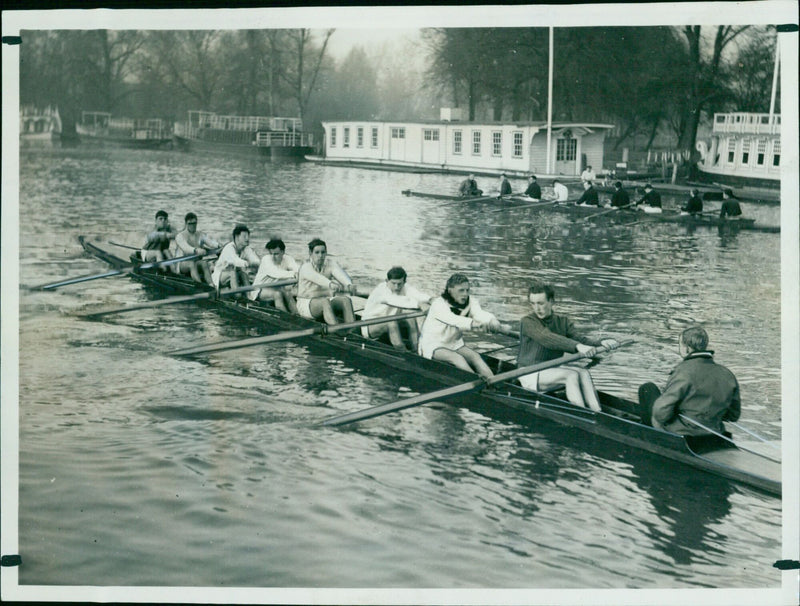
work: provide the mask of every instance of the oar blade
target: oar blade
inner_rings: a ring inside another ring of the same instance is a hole
[[[238,349],[275,342],[296,339],[314,335],[323,331],[323,326],[294,331],[284,332],[271,335],[240,340],[219,342],[170,351],[165,353],[172,356],[187,356]]]
[[[31,287],[31,290],[50,290],[69,285],[76,284],[108,277],[120,275],[130,270],[127,269],[117,269],[97,274],[87,275],[33,287]]]
[[[102,309],[76,313],[75,315],[79,317],[89,318],[98,317],[120,313],[124,313],[144,309],[149,309],[162,306],[187,302],[191,302],[211,298],[213,293],[207,292],[194,295],[171,297],[163,299],[118,307]]]

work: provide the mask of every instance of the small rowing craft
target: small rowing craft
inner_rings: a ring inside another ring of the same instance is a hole
[[[537,430],[544,432],[560,425],[567,425],[627,446],[634,447],[685,464],[690,468],[706,471],[777,495],[781,494],[781,466],[779,462],[718,438],[692,439],[653,428],[639,422],[634,402],[603,392],[599,393],[602,413],[572,406],[562,392],[542,393],[527,391],[511,381],[488,387],[477,394],[461,396],[450,401],[488,415],[506,415],[533,425]],[[307,341],[362,363],[365,369],[374,369],[376,362],[395,373],[407,373],[435,388],[448,387],[476,380],[476,375],[439,361],[426,359],[407,351],[399,351],[382,342],[364,338],[359,334],[326,334],[322,331],[316,331]],[[320,324],[249,300],[237,301],[226,298],[207,299],[222,311],[239,314],[276,330],[317,328]],[[182,277],[156,270],[132,271],[131,277],[144,284],[167,292],[184,294],[202,292],[208,288]],[[497,351],[498,343],[483,343],[480,348],[471,343],[472,348],[482,349],[484,358],[494,371],[499,372],[514,368],[512,355]],[[126,266],[128,261],[82,237],[80,241],[86,252],[108,263],[115,268]],[[514,342],[512,338],[498,336],[501,345]]]

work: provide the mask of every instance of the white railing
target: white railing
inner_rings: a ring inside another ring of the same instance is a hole
[[[736,112],[732,113],[716,113],[714,116],[713,132],[736,133],[769,134],[780,134],[781,117],[780,114]]]
[[[212,112],[189,111],[189,124],[191,128],[202,128],[252,132],[268,130],[289,132],[302,130],[302,121],[298,118],[269,117],[257,116],[219,115]]]
[[[313,135],[309,133],[275,132],[258,132],[254,144],[260,147],[311,147],[313,144]]]

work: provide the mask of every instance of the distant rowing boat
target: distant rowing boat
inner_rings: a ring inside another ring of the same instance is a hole
[[[451,402],[491,415],[507,414],[533,424],[542,431],[553,427],[553,423],[565,425],[664,457],[713,474],[746,484],[776,495],[781,494],[781,466],[779,462],[713,437],[689,438],[650,427],[639,422],[635,403],[603,392],[599,393],[603,413],[573,406],[566,401],[563,393],[541,393],[528,391],[513,383],[503,383],[486,389],[475,395],[464,396]],[[376,361],[394,373],[401,371],[421,378],[435,387],[447,387],[475,380],[478,376],[436,360],[429,360],[410,352],[396,350],[390,345],[354,334],[341,335],[329,334],[308,336],[309,341],[326,348],[365,361],[365,367],[373,369]],[[321,324],[259,303],[219,298],[210,301],[222,311],[239,314],[278,330],[314,328]],[[208,291],[209,287],[198,284],[186,278],[150,270],[134,271],[130,275],[146,285],[168,292],[193,293]],[[129,261],[81,237],[80,241],[86,252],[108,263],[114,268],[129,267]],[[483,343],[485,359],[496,372],[513,368],[513,355],[489,352],[497,348],[497,343]],[[470,344],[480,350],[480,344]]]

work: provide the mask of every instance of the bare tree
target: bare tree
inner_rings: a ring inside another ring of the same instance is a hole
[[[322,43],[317,52],[316,58],[312,59],[313,65],[310,70],[310,77],[306,73],[306,56],[314,52],[311,43],[313,34],[311,29],[296,29],[286,32],[291,43],[295,61],[293,71],[288,71],[284,76],[297,103],[300,120],[304,119],[310,98],[314,90],[315,85],[330,37],[334,33],[334,29],[325,30]]]

